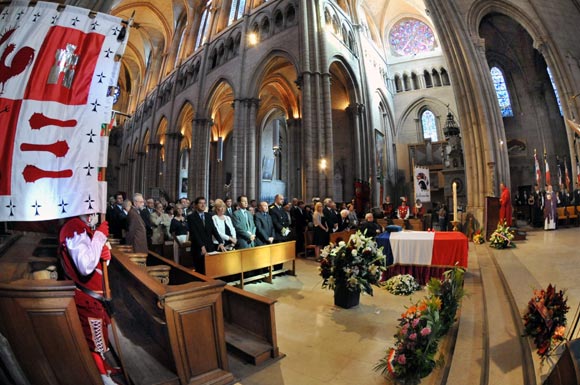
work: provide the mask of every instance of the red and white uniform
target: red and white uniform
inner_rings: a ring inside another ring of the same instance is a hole
[[[408,219],[410,214],[409,206],[405,205],[402,205],[397,208],[397,217],[400,219]]]
[[[102,356],[109,349],[107,327],[110,322],[110,318],[101,302],[82,291],[78,287],[79,285],[99,295],[104,297],[104,284],[101,258],[110,259],[110,252],[107,245],[107,235],[98,230],[93,232],[89,226],[78,217],[74,217],[65,223],[60,232],[59,237],[63,267],[67,276],[74,281],[77,286],[75,293],[75,302],[84,334],[90,349]],[[108,233],[107,229],[102,230]]]

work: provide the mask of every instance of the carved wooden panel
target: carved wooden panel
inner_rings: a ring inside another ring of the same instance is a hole
[[[0,284],[0,311],[3,315],[0,319],[0,331],[9,341],[16,357],[30,383],[35,384],[59,385],[95,384],[102,384],[101,379],[91,356],[81,328],[73,298],[74,288],[69,281],[34,281],[23,280],[8,284]]]

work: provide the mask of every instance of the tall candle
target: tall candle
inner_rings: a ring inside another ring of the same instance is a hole
[[[457,186],[456,182],[453,182],[452,185],[453,203],[453,221],[457,222]]]

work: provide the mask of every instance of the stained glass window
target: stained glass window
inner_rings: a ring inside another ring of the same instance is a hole
[[[504,76],[501,70],[496,67],[492,67],[490,71],[496,92],[497,97],[501,112],[503,117],[513,117],[513,112],[509,95],[506,85]]]
[[[423,22],[417,19],[411,18],[405,18],[395,24],[392,28],[389,34],[389,40],[392,52],[396,56],[411,56],[419,53],[433,51],[436,46],[435,37],[431,28]]]
[[[421,122],[423,131],[423,135],[424,139],[430,138],[434,142],[438,141],[438,137],[437,130],[435,115],[429,110],[425,110],[421,115]]]
[[[209,31],[209,26],[211,23],[211,16],[210,9],[212,0],[208,0],[201,16],[200,28],[199,28],[197,37],[196,42],[195,49],[199,48],[203,44],[206,42]]]
[[[555,95],[558,106],[559,107],[560,115],[563,116],[563,112],[562,110],[561,103],[558,92],[557,87],[554,81],[553,76],[549,67],[547,67],[547,70]]]

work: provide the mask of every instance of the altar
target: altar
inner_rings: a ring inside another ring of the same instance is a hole
[[[377,244],[383,247],[383,252],[386,256],[388,268],[384,275],[384,279],[401,274],[411,274],[422,285],[426,284],[432,276],[439,278],[445,270],[458,266],[464,268],[468,268],[468,239],[463,233],[457,232],[402,231],[400,232],[386,232],[376,237]]]

